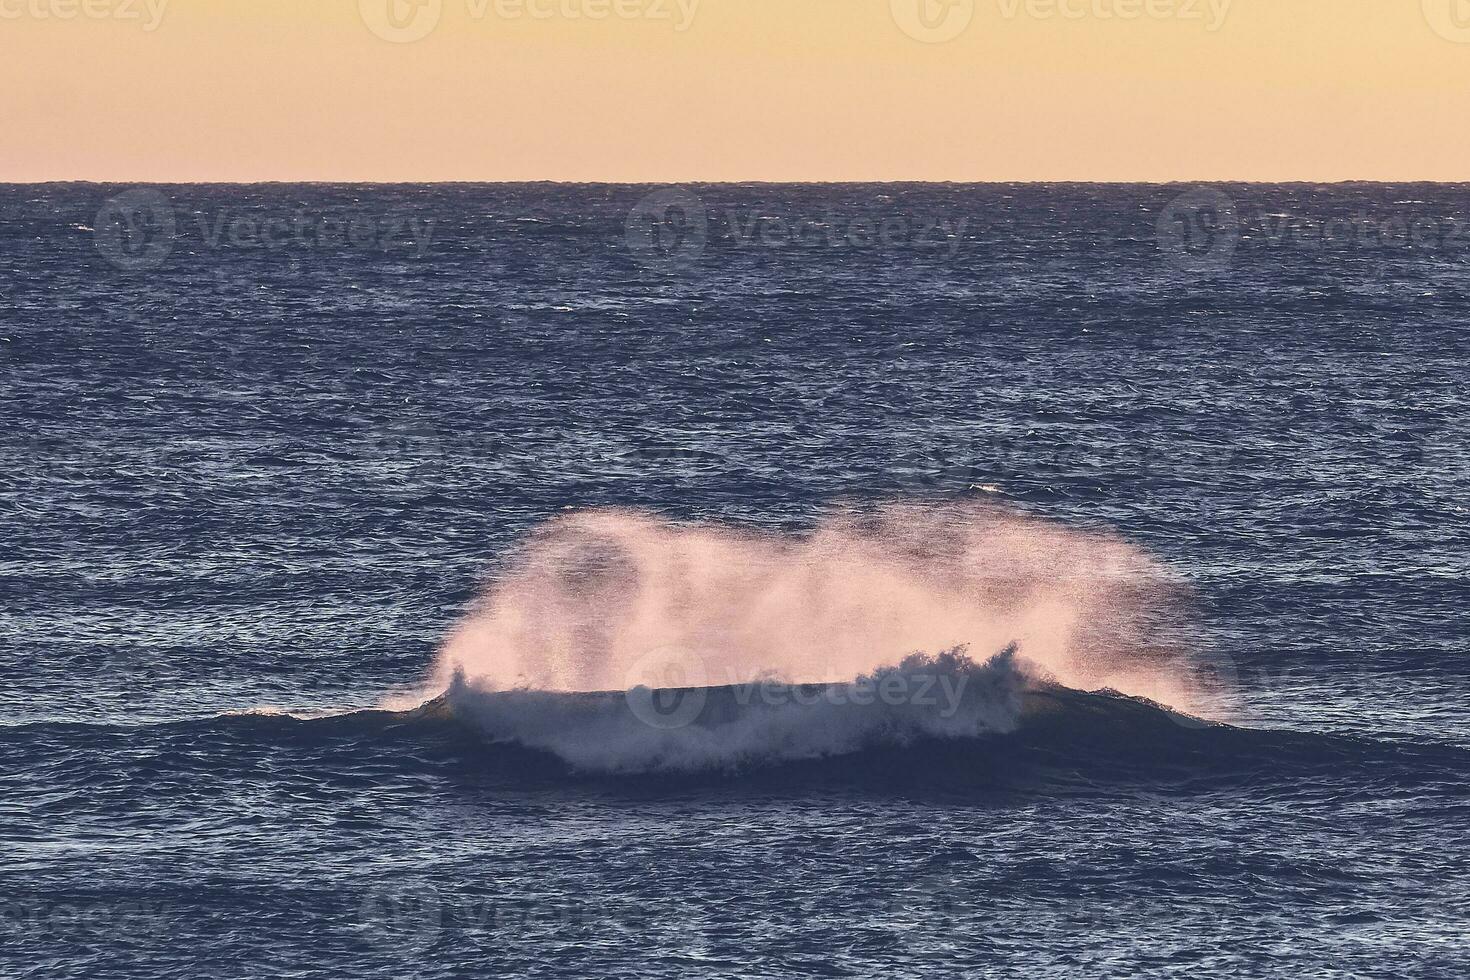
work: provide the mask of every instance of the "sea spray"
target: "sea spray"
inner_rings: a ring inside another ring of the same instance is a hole
[[[962,647],[981,657],[1016,644],[1022,657],[1070,687],[1112,689],[1194,709],[1189,590],[1140,547],[1112,533],[1072,528],[988,503],[936,503],[834,509],[806,532],[787,534],[708,523],[682,523],[628,509],[588,509],[559,516],[534,531],[443,646],[431,685],[436,694],[460,674],[478,690],[609,691],[690,689],[771,681],[788,684],[849,682],[898,663],[912,652],[933,654]]]

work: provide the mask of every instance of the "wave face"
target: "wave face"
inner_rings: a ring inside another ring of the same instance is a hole
[[[1017,649],[1034,670],[1078,689],[1110,688],[1207,715],[1212,693],[1204,689],[1190,642],[1189,592],[1144,551],[1116,535],[1070,528],[983,503],[890,504],[831,512],[809,532],[785,534],[710,524],[682,524],[631,510],[592,509],[561,516],[533,532],[440,653],[431,688],[439,692],[462,676],[461,688],[482,691],[622,691],[636,688],[700,688],[774,681],[790,684],[845,684],[892,667],[910,654]]]
[[[735,769],[854,754],[876,746],[906,746],[924,739],[962,739],[1015,731],[1028,679],[1011,648],[981,666],[955,651],[938,657],[911,656],[898,665],[842,684],[789,685],[768,680],[715,688],[655,689],[636,687],[624,694],[489,690],[457,676],[441,703],[454,717],[474,724],[492,739],[550,752],[579,770],[598,772],[694,772]]]
[[[569,800],[586,802],[589,792],[687,800],[690,788],[716,788],[730,801],[775,789],[786,798],[848,790],[873,799],[936,793],[995,803],[998,793],[1108,797],[1114,787],[1138,786],[1163,795],[1246,789],[1282,803],[1340,793],[1406,794],[1410,797],[1461,796],[1470,750],[1452,743],[1233,726],[1184,716],[1155,703],[1109,691],[1081,692],[1032,675],[1011,651],[980,665],[956,654],[912,660],[860,683],[589,693],[480,690],[461,679],[440,697],[407,712],[372,709],[309,717],[273,711],[230,712],[209,718],[138,726],[48,722],[0,726],[0,760],[13,769],[28,764],[57,773],[51,793],[64,800],[96,795],[92,816],[111,820],[115,802],[145,791],[159,780],[187,778],[228,791],[242,773],[265,769],[283,778],[323,782],[312,791],[341,805],[369,787],[392,786],[409,797],[445,785],[492,788],[495,794],[566,792]]]

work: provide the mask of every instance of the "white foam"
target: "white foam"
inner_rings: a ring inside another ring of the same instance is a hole
[[[575,694],[525,690],[495,691],[459,676],[445,696],[456,717],[475,724],[492,739],[550,752],[580,770],[604,772],[696,771],[738,768],[850,754],[875,745],[903,745],[921,738],[972,738],[1015,730],[1029,673],[1010,649],[980,665],[957,653],[937,657],[911,656],[898,665],[843,684],[801,688],[757,682],[731,688],[653,692],[642,688],[619,694]],[[656,709],[652,701],[667,695],[670,702]]]

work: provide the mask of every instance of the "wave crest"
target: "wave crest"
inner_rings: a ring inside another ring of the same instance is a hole
[[[441,649],[430,691],[442,691],[460,674],[483,690],[591,691],[739,686],[770,677],[788,684],[849,682],[917,652],[933,654],[957,648],[992,652],[1018,643],[1024,657],[1077,690],[1110,688],[1192,710],[1199,704],[1191,689],[1192,604],[1186,587],[1139,547],[1112,533],[1071,528],[987,503],[951,502],[837,509],[800,534],[752,530],[711,523],[679,523],[627,509],[589,509],[560,516],[534,531]]]
[[[845,683],[792,685],[769,679],[712,688],[652,689],[639,686],[624,692],[577,693],[492,689],[458,674],[440,702],[456,719],[472,723],[491,739],[552,753],[576,769],[593,772],[691,772],[734,769],[854,754],[878,746],[904,746],[920,740],[973,738],[1014,731],[1019,723],[1024,693],[1036,674],[1009,648],[980,665],[957,649],[937,656],[915,655]]]

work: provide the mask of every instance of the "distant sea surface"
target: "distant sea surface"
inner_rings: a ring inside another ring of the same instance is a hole
[[[120,186],[0,185],[0,972],[9,977],[1354,977],[1463,977],[1470,973],[1470,187],[1445,185],[760,185]],[[1230,726],[1196,725],[1135,698],[1054,688],[1004,731],[899,738],[886,715],[857,743],[830,749],[826,716],[787,716],[781,752],[702,767],[604,766],[488,730],[436,705],[412,709],[443,640],[528,534],[563,515],[599,507],[799,539],[835,508],[900,501],[938,508],[992,504],[1035,521],[1126,539],[1193,594],[1192,643],[1232,692]]]

